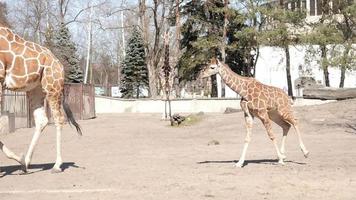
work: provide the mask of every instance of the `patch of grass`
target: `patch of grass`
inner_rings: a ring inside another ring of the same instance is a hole
[[[174,127],[187,126],[192,126],[200,122],[201,120],[202,122],[203,116],[204,114],[200,112],[195,114],[190,114],[186,116],[183,117],[185,117],[184,121],[182,121],[179,125],[175,124],[174,123]]]

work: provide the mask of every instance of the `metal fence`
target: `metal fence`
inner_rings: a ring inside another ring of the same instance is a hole
[[[25,128],[30,126],[29,115],[29,106],[27,97],[26,93],[22,92],[15,92],[7,90],[4,90],[1,97],[1,113],[9,116],[9,128],[11,133],[15,130],[13,129],[21,128]]]
[[[10,132],[15,129],[22,128],[31,128],[34,124],[33,115],[29,96],[24,92],[15,92],[7,90],[4,90],[1,97],[2,98],[1,105],[1,113],[9,116],[9,124]],[[77,120],[95,118],[95,100],[94,89],[93,85],[75,84],[65,84],[64,91],[65,102],[69,105],[74,115]],[[48,117],[50,118],[50,122],[52,121],[49,106],[47,106],[48,110],[47,111]]]

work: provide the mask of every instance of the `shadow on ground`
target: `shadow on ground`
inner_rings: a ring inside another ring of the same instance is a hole
[[[272,164],[276,164],[278,163],[278,159],[259,159],[257,160],[245,160],[244,165],[245,166],[249,164],[266,164],[270,165]],[[237,160],[228,160],[226,161],[205,161],[197,162],[197,164],[219,164],[232,163],[236,163],[239,161]],[[304,165],[307,163],[291,161],[287,160],[286,163],[291,163],[300,165]]]
[[[14,165],[4,166],[0,167],[0,172],[2,173],[0,176],[1,177],[3,177],[9,175],[22,175],[35,173],[52,169],[55,163],[46,163],[42,164],[32,164],[28,167],[30,171],[26,173],[15,173],[15,172],[20,171],[22,172],[22,166],[20,165]],[[73,162],[64,162],[61,166],[62,171],[64,171],[69,168],[71,167],[76,168],[81,168],[78,166]]]

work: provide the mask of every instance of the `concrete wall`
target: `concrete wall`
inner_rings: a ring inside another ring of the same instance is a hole
[[[280,48],[272,47],[260,47],[260,56],[257,63],[256,68],[256,79],[265,84],[275,86],[285,90],[287,90],[287,83],[285,65],[285,55],[284,51]],[[317,61],[321,59],[317,57],[312,60],[314,61],[308,64],[305,60],[307,48],[306,46],[290,46],[289,48],[290,50],[291,76],[293,88],[293,93],[296,97],[298,93],[294,85],[295,80],[300,77],[299,76],[300,73],[299,68],[300,65],[304,70],[308,69],[311,70],[312,74],[316,81],[318,81],[325,85],[325,82],[322,69],[319,62]],[[340,69],[335,67],[329,67],[329,78],[331,87],[338,87],[340,79]],[[347,71],[345,81],[345,87],[356,87],[356,71]]]
[[[164,113],[164,101],[160,100],[145,99],[133,100],[121,99],[106,97],[96,97],[95,101],[95,105],[96,113]],[[199,112],[212,113],[220,113],[224,112],[227,107],[235,108],[240,110],[240,100],[236,98],[224,99],[211,98],[209,99],[180,99],[172,100],[172,113],[195,113]],[[294,106],[299,106],[320,104],[329,102],[331,101],[310,100],[302,99],[298,99],[294,102]]]
[[[286,60],[284,50],[280,48],[275,47],[262,46],[260,49],[260,54],[256,66],[256,74],[255,78],[259,81],[265,84],[275,86],[281,88],[287,92],[287,83],[285,65]],[[293,88],[293,92],[294,96],[301,97],[302,95],[302,91],[298,91],[295,87],[295,80],[299,78],[301,72],[299,69],[300,65],[303,70],[311,70],[311,76],[318,82],[325,85],[325,81],[324,79],[323,72],[320,65],[320,57],[315,57],[312,62],[309,63],[305,61],[308,46],[289,46],[290,53],[291,71],[291,76]],[[332,66],[329,69],[329,78],[331,87],[338,87],[340,80],[340,69]],[[349,88],[356,88],[356,70],[353,71],[347,71],[345,75],[345,80],[344,87]],[[238,97],[236,93],[226,86],[225,93],[225,97],[229,98],[233,98]],[[317,49],[317,45],[313,48]]]
[[[165,103],[163,100],[144,99],[136,100],[119,99],[115,98],[105,97],[96,97],[95,101],[95,105],[96,113],[164,113]],[[238,99],[180,99],[171,101],[172,113],[184,113],[207,112],[224,112],[227,107],[240,108],[239,101]]]

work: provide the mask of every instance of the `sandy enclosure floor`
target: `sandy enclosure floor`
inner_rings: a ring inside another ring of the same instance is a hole
[[[348,125],[356,125],[356,100],[348,100],[329,104],[296,108],[295,112],[300,121],[304,141],[310,153],[310,157],[306,160],[298,147],[297,138],[292,129],[289,135],[286,148],[287,162],[285,166],[278,166],[273,146],[259,120],[255,120],[252,138],[247,154],[247,165],[241,169],[233,166],[240,156],[245,135],[243,113],[223,114],[206,114],[197,125],[175,128],[170,127],[168,122],[160,120],[161,115],[139,114],[123,114],[99,115],[95,120],[80,121],[84,136],[79,138],[73,129],[66,125],[63,131],[63,146],[64,172],[59,174],[51,174],[50,170],[55,160],[55,127],[49,126],[45,130],[34,153],[30,174],[20,175],[19,166],[13,161],[7,159],[0,153],[0,163],[2,174],[0,181],[0,200],[33,199],[43,200],[52,199],[151,199],[155,200],[166,199],[325,199],[356,199],[356,129]],[[31,139],[34,129],[21,129],[12,134],[1,137],[2,141],[16,153],[25,152]],[[275,125],[274,129],[280,143],[282,131]],[[207,145],[212,140],[218,140],[220,145]]]

